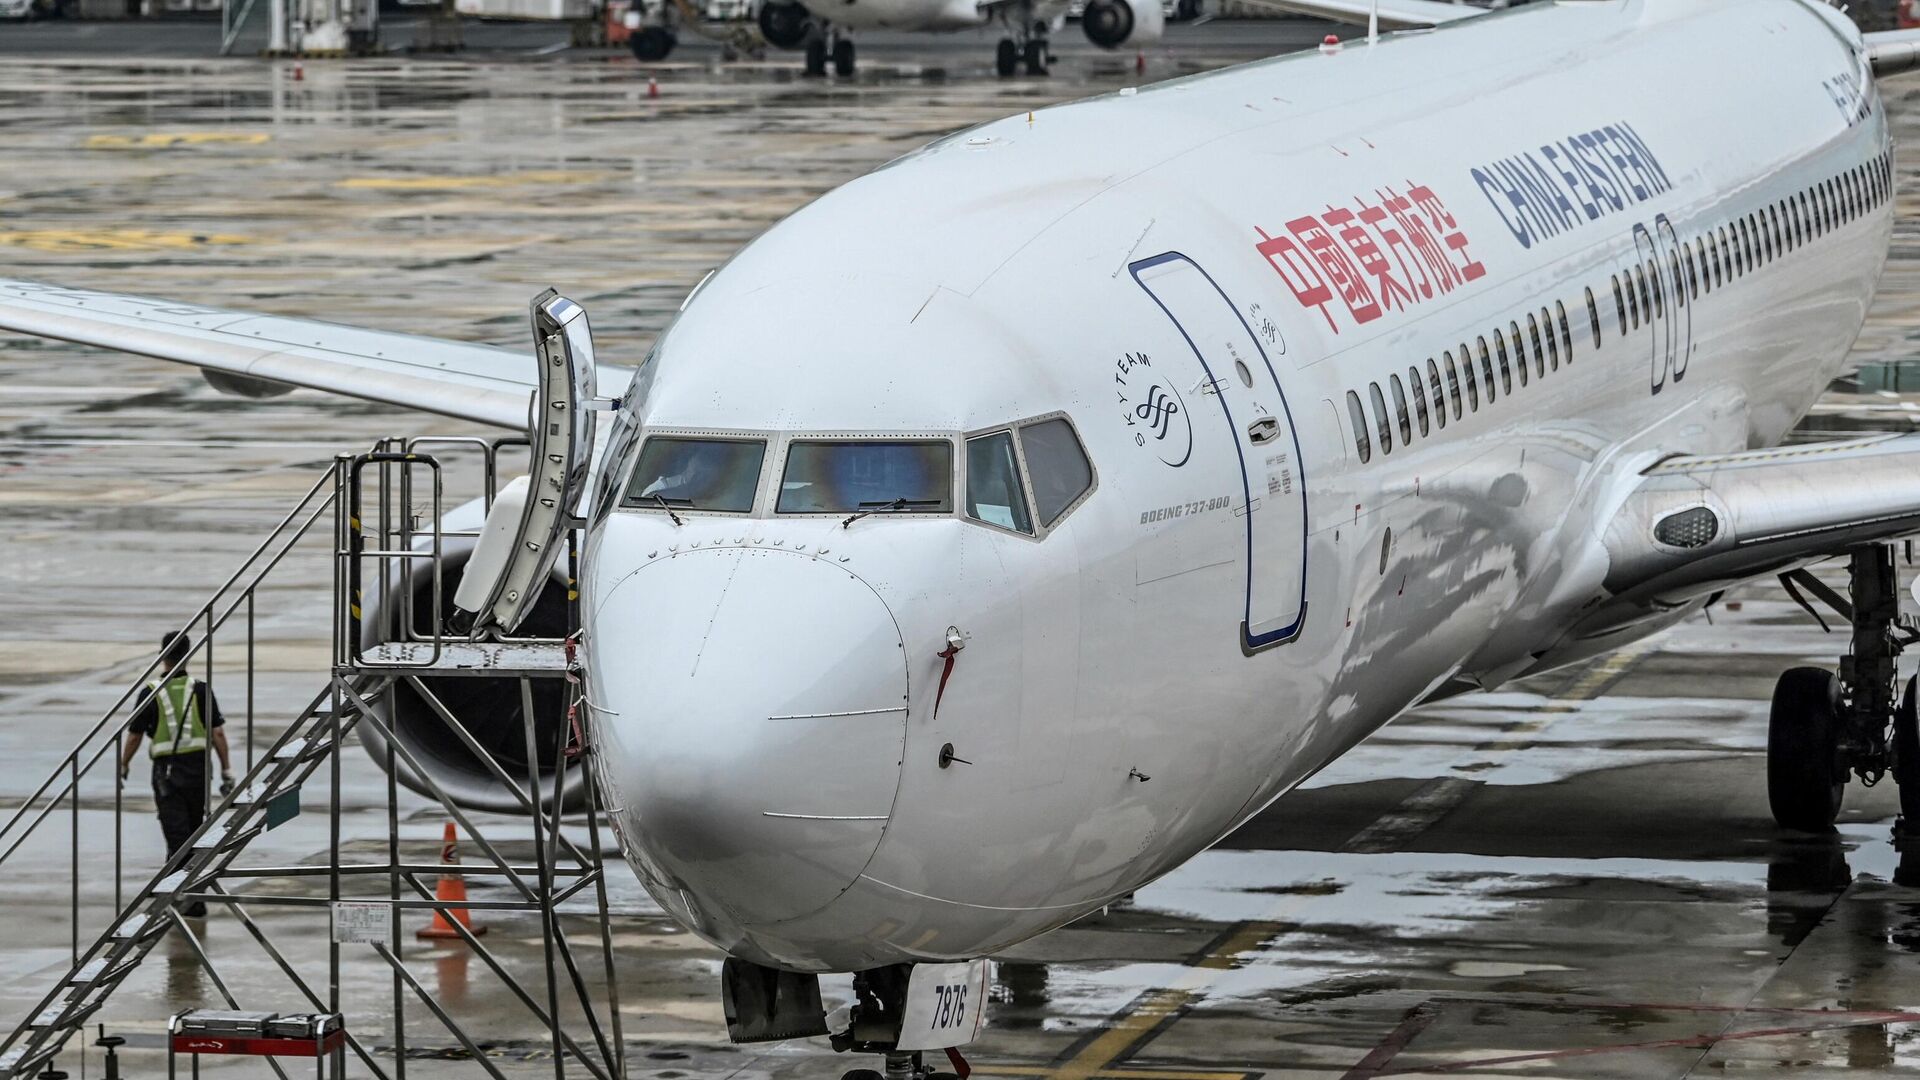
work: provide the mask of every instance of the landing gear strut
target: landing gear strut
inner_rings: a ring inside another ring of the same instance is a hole
[[[1848,596],[1844,599],[1804,569],[1781,576],[1789,595],[1819,619],[1803,589],[1850,623],[1850,652],[1840,660],[1838,675],[1823,668],[1794,668],[1781,675],[1773,695],[1768,738],[1768,795],[1773,817],[1784,828],[1808,832],[1827,832],[1836,821],[1850,774],[1871,787],[1891,772],[1901,787],[1902,817],[1896,834],[1920,838],[1920,730],[1916,730],[1916,691],[1913,679],[1896,707],[1896,661],[1905,647],[1920,640],[1920,625],[1899,613],[1899,580],[1892,546],[1875,543],[1850,549]]]
[[[856,1068],[843,1074],[842,1080],[960,1080],[956,1074],[937,1071],[927,1063],[923,1052],[896,1050],[913,969],[912,965],[902,964],[854,974],[855,1002],[851,1008],[847,1028],[830,1036],[834,1050],[882,1054],[884,1071]],[[962,1072],[964,1060],[954,1051],[945,1052]]]

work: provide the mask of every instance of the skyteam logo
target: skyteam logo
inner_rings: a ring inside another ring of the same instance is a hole
[[[1177,468],[1185,465],[1190,458],[1193,444],[1193,434],[1185,403],[1173,384],[1155,379],[1152,362],[1145,352],[1128,352],[1116,361],[1116,393],[1123,419],[1137,446],[1152,449],[1164,464]],[[1144,390],[1136,390],[1129,377],[1146,384]]]
[[[1190,456],[1192,445],[1192,431],[1182,403],[1172,386],[1155,383],[1147,391],[1145,397],[1135,408],[1134,414],[1148,430],[1135,433],[1138,445],[1147,445],[1150,439],[1156,445],[1156,452],[1165,464],[1175,467],[1183,466]]]

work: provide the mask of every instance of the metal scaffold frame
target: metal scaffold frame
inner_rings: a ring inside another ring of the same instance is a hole
[[[408,965],[399,913],[435,911],[545,1031],[557,1079],[576,1066],[600,1080],[624,1080],[626,1074],[595,768],[574,709],[583,698],[573,644],[578,619],[570,589],[566,637],[474,641],[448,633],[442,600],[444,541],[479,531],[444,532],[442,463],[424,449],[480,454],[484,505],[491,507],[502,449],[525,445],[525,439],[392,438],[362,454],[337,456],[302,498],[182,629],[194,640],[190,656],[164,672],[156,659],[0,826],[0,874],[52,822],[69,821],[70,965],[25,1016],[0,1019],[0,1080],[31,1076],[53,1064],[169,930],[178,933],[228,1009],[286,1003],[285,989],[236,987],[225,977],[182,908],[201,902],[225,909],[291,985],[298,1008],[345,1014],[346,1038],[327,1064],[335,1077],[348,1075],[348,1055],[379,1080],[405,1080],[409,998],[415,999],[491,1077],[505,1079],[479,1043]],[[244,777],[211,806],[191,841],[128,898],[124,894],[127,848],[120,822],[127,803],[117,752],[146,682],[201,670],[210,683],[217,634],[245,639]],[[262,587],[308,537],[327,539],[332,581],[332,667],[326,686],[274,737],[256,737],[255,658]],[[258,913],[273,909],[331,915],[340,902],[387,906],[391,932],[370,950],[391,973],[391,1041],[377,1051],[342,999],[342,944],[329,931],[324,988],[271,938]],[[391,695],[402,685],[418,696],[523,811],[532,827],[533,862],[509,860],[393,729]],[[433,889],[442,864],[406,861],[401,851],[400,769],[435,799],[485,857],[460,872],[508,885],[509,897],[447,903]],[[384,860],[348,861],[342,853],[342,780],[345,739],[362,730],[385,741],[387,753]],[[527,775],[517,777],[433,691],[427,677],[509,679],[519,692]],[[297,812],[299,792],[324,767],[328,842],[323,865],[248,865],[238,861],[248,844]],[[456,916],[453,909],[530,912],[539,920],[544,986],[525,984]],[[108,762],[114,820],[111,881],[81,854],[83,784],[102,785],[101,762]],[[363,586],[371,576],[381,599],[430,587],[435,616],[421,627],[410,604],[378,604],[371,629],[363,618]],[[591,889],[598,940],[579,947],[563,927],[559,907]],[[544,678],[566,681],[567,717],[544,733],[535,714],[533,684]],[[105,905],[116,913],[90,940],[83,939],[82,910]],[[563,818],[563,794],[576,767],[585,805]],[[324,897],[260,888],[270,883],[311,885],[326,878]],[[567,1030],[562,1008],[575,1010],[586,1022],[587,1046]],[[429,507],[415,504],[420,487],[430,492]],[[266,1058],[276,1076],[289,1076],[277,1060]],[[585,832],[584,847],[567,830]]]

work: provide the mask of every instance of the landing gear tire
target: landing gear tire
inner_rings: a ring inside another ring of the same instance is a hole
[[[1048,74],[1048,59],[1046,42],[1039,40],[1029,40],[1024,49],[1024,61],[1027,74],[1031,76],[1044,76]]]
[[[1893,731],[1893,775],[1897,785],[1901,811],[1895,830],[1896,840],[1920,841],[1920,688],[1916,684],[1920,680],[1909,678],[1894,718]]]
[[[671,30],[657,26],[648,26],[635,31],[630,38],[630,47],[636,59],[645,62],[653,62],[665,60],[672,52],[677,44],[677,37]]]
[[[856,1069],[845,1072],[840,1080],[885,1080],[884,1075],[879,1071],[868,1069]]]
[[[1828,833],[1838,816],[1845,787],[1845,774],[1838,774],[1836,755],[1841,732],[1839,709],[1840,681],[1834,673],[1822,668],[1801,667],[1788,670],[1778,679],[1772,700],[1767,751],[1767,781],[1770,810],[1782,828],[1811,833]]]
[[[805,74],[809,76],[820,77],[825,75],[828,55],[828,45],[822,38],[815,36],[807,41],[805,48]]]
[[[996,67],[998,74],[1002,77],[1010,77],[1015,74],[1020,60],[1020,49],[1011,38],[1002,38],[998,44],[996,58]]]
[[[855,71],[855,47],[852,40],[844,37],[835,41],[832,47],[832,57],[835,74],[842,77],[852,76]]]

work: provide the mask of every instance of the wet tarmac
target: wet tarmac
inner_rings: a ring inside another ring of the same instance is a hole
[[[1851,788],[1841,829],[1826,840],[1781,834],[1768,820],[1762,771],[1766,700],[1782,667],[1833,661],[1842,644],[1802,617],[1775,584],[1740,588],[1711,614],[1591,666],[1428,707],[1401,720],[1233,836],[1119,907],[1014,950],[998,962],[989,1028],[969,1054],[983,1077],[1130,1080],[1413,1076],[1682,1077],[1765,1071],[1812,1077],[1920,1074],[1920,873],[1890,845],[1893,787]],[[0,267],[6,275],[520,345],[528,296],[550,284],[586,304],[606,359],[636,359],[700,275],[769,223],[834,184],[955,127],[1135,81],[1131,61],[1065,45],[1052,80],[984,79],[985,55],[904,45],[853,81],[803,82],[783,64],[663,65],[657,100],[629,59],[498,63],[386,60],[289,68],[248,62],[0,61]],[[192,370],[61,345],[0,338],[0,552],[0,809],[20,800],[136,674],[157,636],[191,611],[332,458],[388,433],[461,432],[461,425],[302,392],[260,403],[217,396]],[[719,956],[665,918],[618,872],[614,928],[632,1077],[828,1078],[858,1064],[811,1041],[739,1049],[726,1043],[717,991]],[[1920,407],[1920,247],[1902,227],[1884,292],[1858,348],[1862,370],[1837,385],[1807,424],[1810,432],[1913,427]],[[69,948],[66,826],[9,861],[0,882],[0,1019],[10,1023],[62,968]],[[264,736],[319,687],[328,656],[324,553],[306,551],[262,605],[251,717]],[[406,954],[506,1075],[552,1075],[539,1029],[462,948],[416,944]],[[178,937],[163,944],[99,1019],[129,1036],[128,1073],[157,1076],[165,1016],[220,997]],[[1211,25],[1177,32],[1149,57],[1149,78],[1262,55],[1298,41],[1300,26]],[[204,937],[230,987],[252,1008],[292,1009],[290,988],[230,919],[211,918]],[[384,780],[357,754],[345,758],[343,851],[370,850],[385,838]],[[378,962],[354,954],[343,972],[352,1025],[387,1047],[392,987]],[[408,1032],[409,1075],[475,1076],[459,1047],[416,1008]],[[326,821],[313,807],[260,842],[260,861],[323,858]],[[524,977],[542,965],[538,931],[524,916],[494,915],[488,946]],[[289,912],[261,922],[306,965],[324,956],[325,920]],[[401,832],[411,854],[431,859],[442,820],[423,800],[407,799]],[[73,826],[88,853],[115,827],[109,788],[93,790]],[[1920,81],[1888,86],[1905,148],[1920,134]],[[215,677],[236,734],[250,715],[229,649]],[[137,770],[124,830],[158,841]],[[524,849],[526,825],[499,819],[488,835]],[[206,1060],[209,1075],[265,1075],[255,1064]],[[1903,149],[1902,174],[1920,173],[1920,152]],[[593,928],[577,909],[564,920],[577,936]]]

